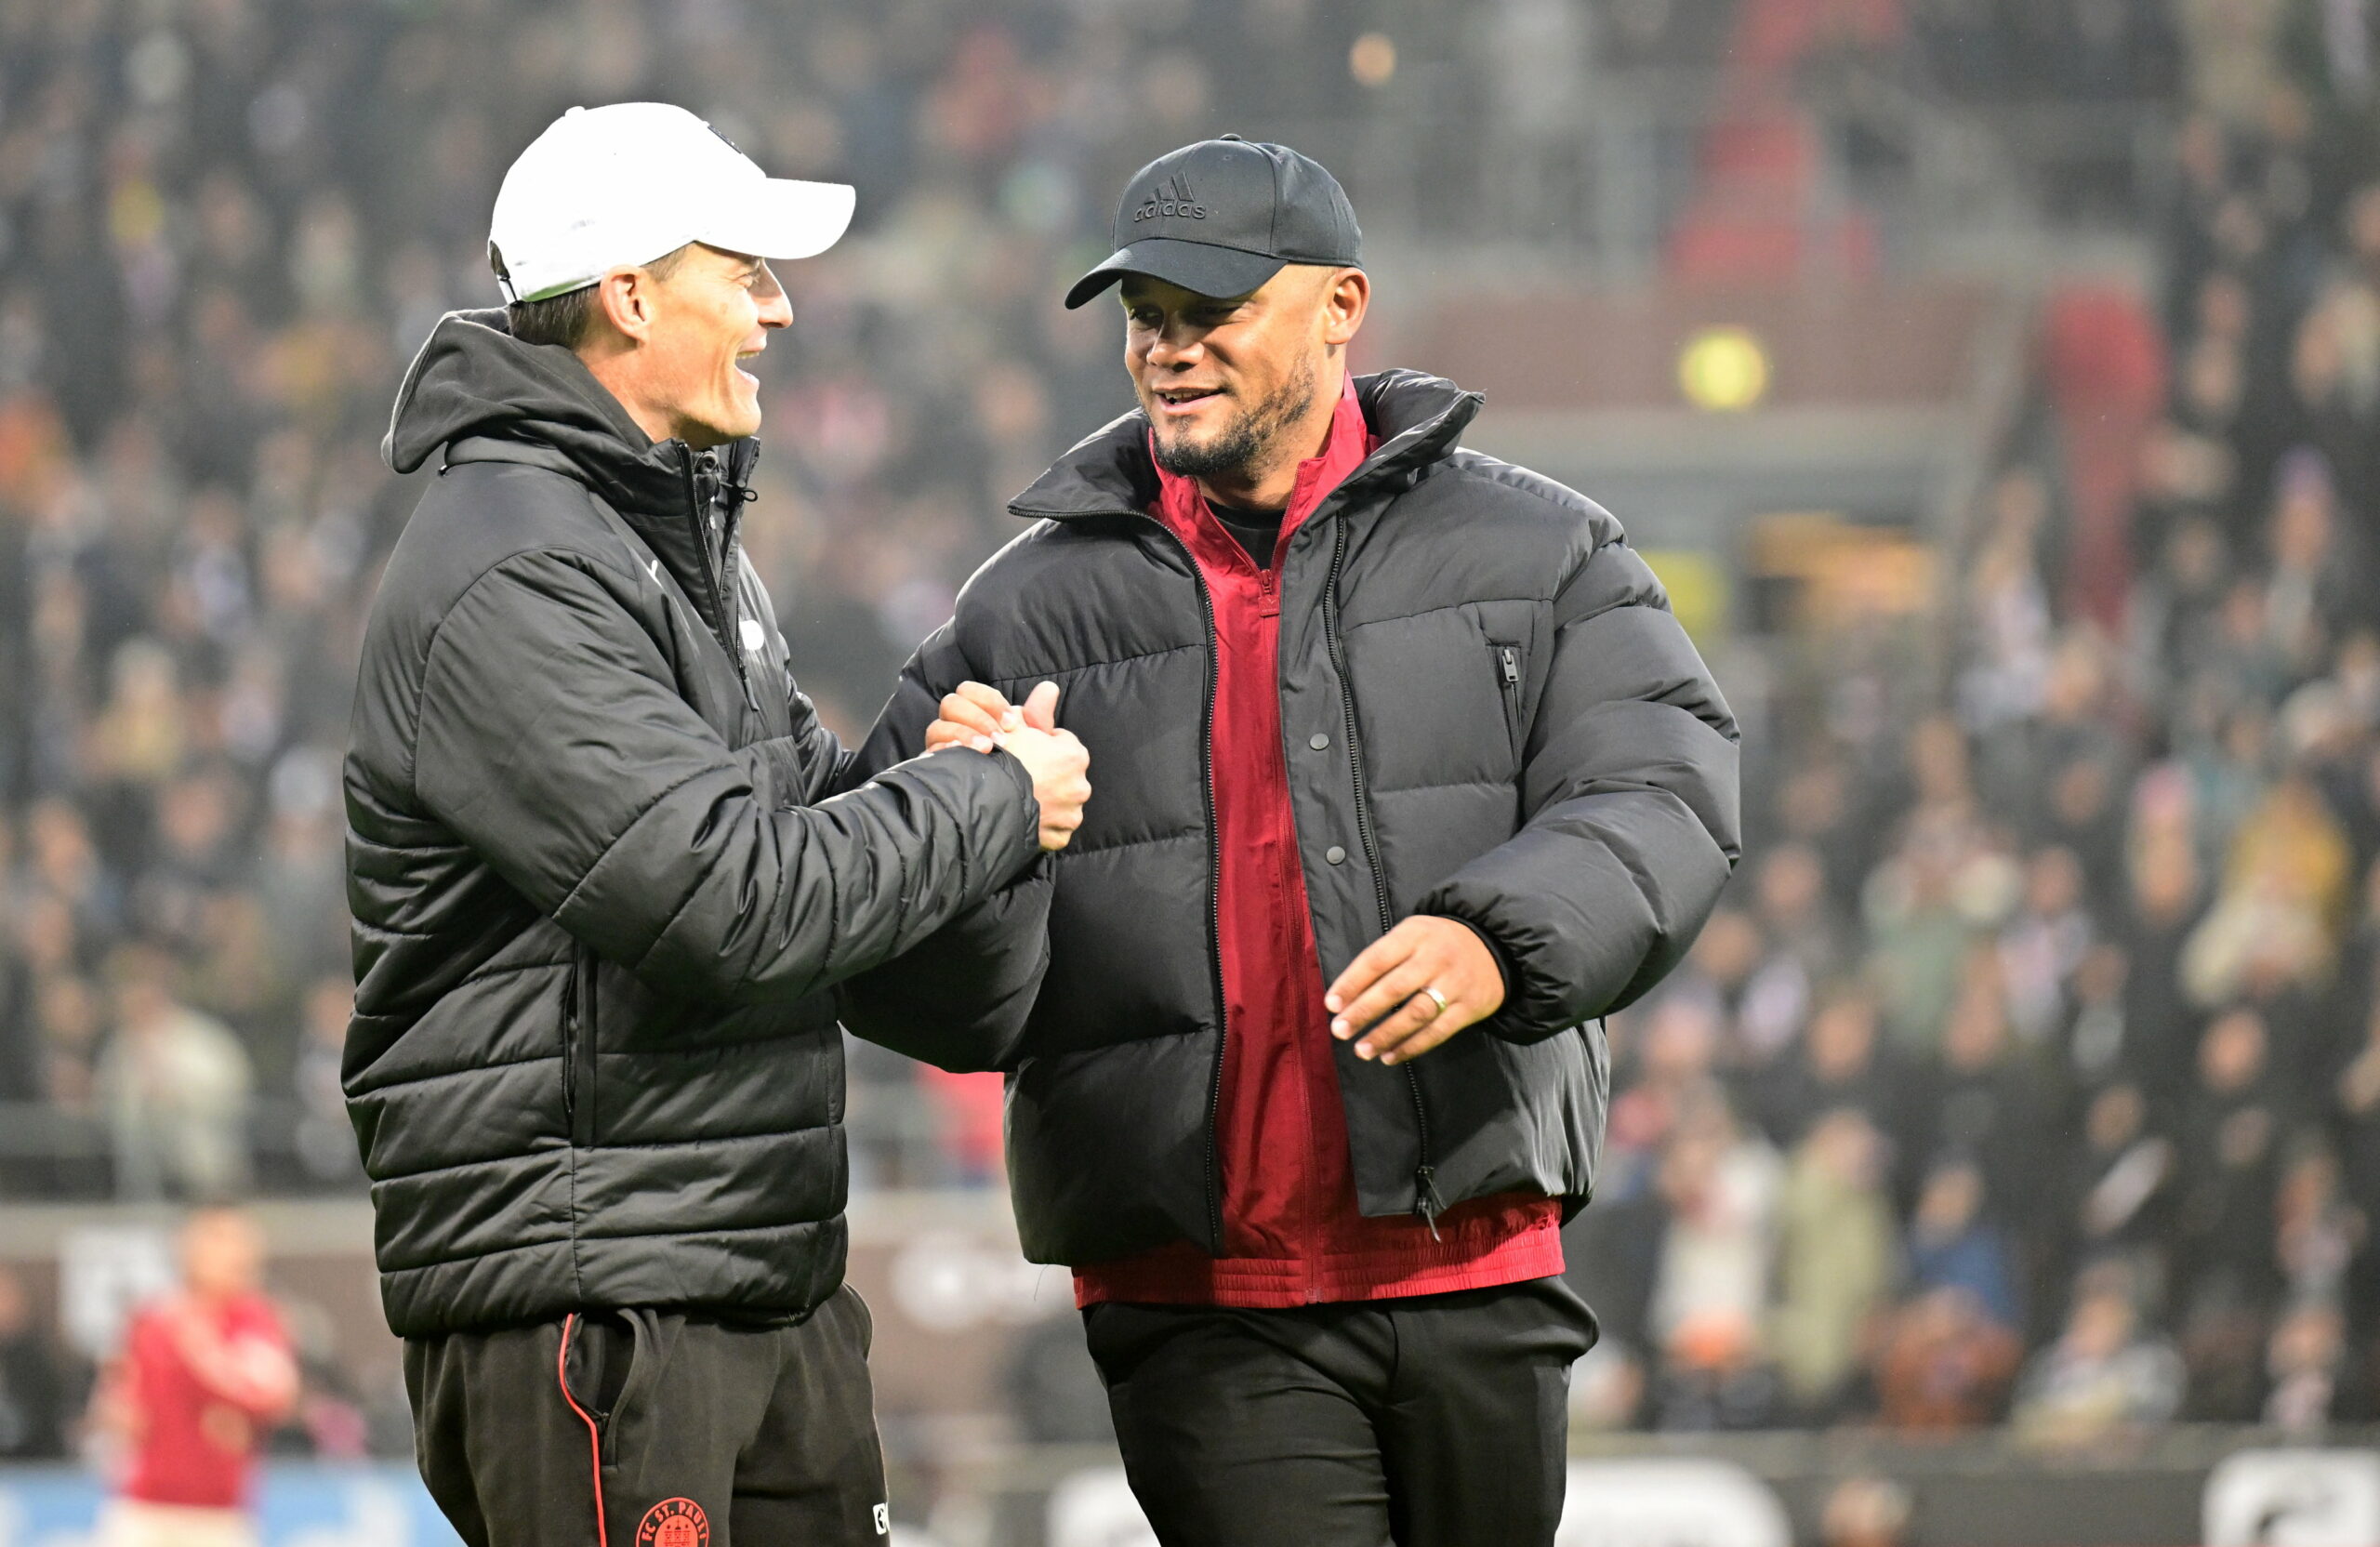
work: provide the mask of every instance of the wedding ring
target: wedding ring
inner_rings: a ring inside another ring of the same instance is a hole
[[[1427,996],[1435,1002],[1436,1009],[1432,1018],[1448,1011],[1450,1007],[1449,1001],[1445,995],[1434,986],[1425,986],[1420,991]]]

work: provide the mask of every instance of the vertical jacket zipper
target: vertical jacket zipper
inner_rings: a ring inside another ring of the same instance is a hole
[[[1324,598],[1324,625],[1327,646],[1339,681],[1358,836],[1373,882],[1381,927],[1383,935],[1395,927],[1394,912],[1368,808],[1357,721],[1340,634],[1338,593],[1345,555],[1349,522],[1343,511],[1334,515],[1333,551]],[[1435,1182],[1427,1112],[1417,1073],[1408,1063],[1403,1069],[1416,1117],[1418,1149],[1413,1212],[1428,1225],[1434,1239],[1438,1236],[1435,1219],[1446,1210]]]
[[[1210,868],[1210,959],[1215,995],[1218,1034],[1211,1069],[1207,1176],[1216,1256],[1225,1250],[1223,1197],[1219,1165],[1222,1083],[1228,1032],[1227,996],[1221,961],[1220,845],[1214,787],[1212,740],[1214,698],[1218,683],[1216,626],[1211,597],[1186,544],[1182,545],[1199,597],[1207,637],[1208,678],[1202,706],[1200,736],[1203,794],[1207,825]]]
[[[1211,1069],[1207,1175],[1216,1256],[1225,1251],[1223,1192],[1219,1166],[1222,1084],[1228,1033],[1227,995],[1221,960],[1220,838],[1214,789],[1212,740],[1214,698],[1218,688],[1217,633],[1211,597],[1192,556],[1191,567],[1207,630],[1208,678],[1201,716],[1202,789],[1207,825],[1210,868],[1210,959],[1215,995],[1218,1033]]]
[[[722,516],[721,552],[723,595],[734,602],[733,615],[726,620],[735,632],[739,648],[734,652],[747,704],[757,714],[760,708],[751,679],[747,650],[742,649],[741,622],[746,599],[739,549],[741,511],[746,499],[752,497],[748,487],[736,483],[737,496],[728,500]]]
[[[732,614],[712,553],[708,522],[709,498],[705,496],[696,470],[698,457],[715,468],[717,459],[711,453],[699,453],[680,442],[681,473],[697,552],[717,622],[713,630],[733,664],[747,705],[757,713],[759,707],[740,641],[734,637],[735,617]]]
[[[1221,918],[1220,850],[1214,788],[1212,737],[1214,699],[1218,685],[1217,630],[1212,600],[1195,555],[1183,540],[1161,522],[1151,521],[1182,551],[1200,603],[1205,630],[1207,679],[1201,704],[1200,743],[1202,784],[1210,864],[1210,959],[1218,1033],[1211,1067],[1206,1173],[1214,1256],[1224,1253],[1223,1203],[1219,1169],[1222,1080],[1228,1029],[1227,994],[1220,957]]]

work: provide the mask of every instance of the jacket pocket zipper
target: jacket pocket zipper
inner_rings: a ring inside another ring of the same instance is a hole
[[[593,1142],[595,1110],[594,1094],[595,1062],[594,957],[585,946],[574,944],[570,977],[565,986],[563,1023],[564,1068],[562,1074],[563,1106],[574,1147],[588,1147]]]
[[[1517,768],[1523,753],[1523,742],[1521,707],[1521,671],[1518,648],[1512,644],[1492,641],[1489,646],[1500,685],[1509,744]]]

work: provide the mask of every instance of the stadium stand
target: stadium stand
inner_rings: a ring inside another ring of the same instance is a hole
[[[1686,1430],[1868,1422],[1927,1433],[2003,1423],[2049,1444],[2187,1417],[2317,1427],[2380,1415],[2380,192],[2373,41],[2287,3],[1720,5],[1613,7],[1596,70],[1707,68],[1741,27],[1760,99],[1707,120],[1661,242],[1671,279],[1792,282],[1813,261],[1851,279],[1895,263],[1893,240],[1825,186],[1844,151],[1789,103],[1796,75],[1843,51],[1991,114],[2051,95],[2181,126],[2160,143],[2159,291],[2067,278],[2040,298],[2024,403],[1985,485],[1937,555],[1948,666],[1857,664],[1748,757],[1746,865],[1685,971],[1612,1026],[1620,1058],[1603,1195],[1572,1230],[1571,1259],[1607,1330],[1577,1397],[1584,1422]],[[376,456],[396,373],[441,311],[494,298],[480,245],[493,180],[515,147],[571,101],[660,96],[694,105],[773,167],[859,184],[857,239],[790,274],[798,332],[772,361],[760,509],[749,531],[806,685],[845,731],[863,728],[906,653],[1012,524],[1000,507],[1059,448],[1126,404],[1107,315],[1055,307],[1124,173],[1149,152],[1297,101],[1317,125],[1368,123],[1345,19],[1311,0],[1221,5],[576,3],[336,6],[303,0],[0,0],[0,1184],[15,1200],[351,1195],[361,1188],[336,1085],[347,992],[337,766],[364,602],[414,494]],[[858,1181],[876,1188],[998,1185],[985,1092],[855,1049]],[[1491,101],[1538,24],[1514,3],[1437,78],[1461,100]],[[1479,112],[1481,147],[1567,131]],[[0,1356],[37,1364],[11,1311]]]

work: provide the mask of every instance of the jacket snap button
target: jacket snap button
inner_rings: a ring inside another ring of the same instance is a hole
[[[1327,850],[1324,857],[1329,864],[1336,866],[1343,863],[1347,856],[1347,851],[1342,846],[1333,845]]]
[[[1312,749],[1319,751],[1328,748],[1330,744],[1330,738],[1327,734],[1316,733],[1310,737],[1309,745]]]

